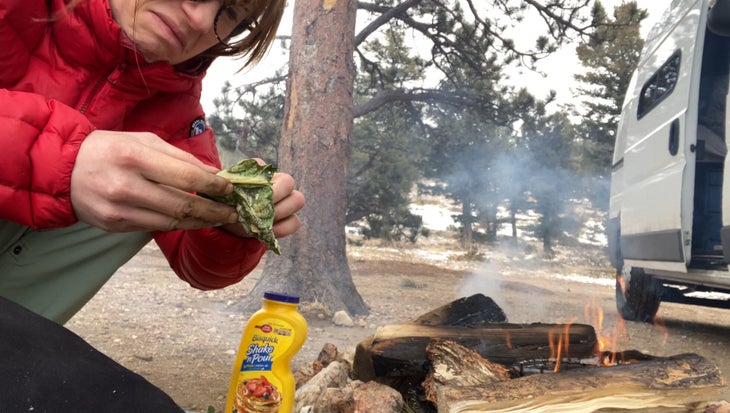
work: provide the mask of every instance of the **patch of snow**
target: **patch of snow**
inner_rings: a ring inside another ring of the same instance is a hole
[[[558,279],[575,282],[586,284],[598,285],[603,286],[614,287],[616,282],[614,279],[604,278],[590,277],[582,275],[576,274],[554,274],[550,276],[550,279]]]
[[[597,246],[607,246],[607,238],[605,229],[602,222],[592,219],[588,219],[585,223],[577,240],[582,243]]]
[[[433,204],[413,204],[409,206],[412,214],[421,216],[423,221],[423,226],[431,230],[440,231],[445,231],[456,224],[452,216],[452,215],[456,214],[444,206]]]

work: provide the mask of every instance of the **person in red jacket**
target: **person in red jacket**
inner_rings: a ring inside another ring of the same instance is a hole
[[[178,276],[197,289],[216,289],[238,282],[258,264],[266,247],[240,230],[234,209],[195,194],[223,195],[232,191],[231,183],[215,174],[221,167],[212,130],[206,125],[201,103],[201,82],[211,62],[218,56],[242,56],[246,65],[258,62],[273,40],[283,12],[285,0],[0,0],[0,125],[0,146],[0,294],[50,319],[64,323],[88,301],[117,270],[153,238]],[[296,213],[305,203],[291,175],[278,172],[273,179],[275,210],[274,234],[280,238],[291,234],[301,226]]]

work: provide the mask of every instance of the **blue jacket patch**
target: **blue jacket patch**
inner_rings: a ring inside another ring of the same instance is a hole
[[[194,120],[191,124],[189,135],[191,137],[201,134],[206,130],[206,124],[204,119],[203,118],[199,118],[195,120]]]

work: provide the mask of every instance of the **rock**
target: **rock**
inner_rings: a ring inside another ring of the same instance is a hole
[[[337,312],[336,312],[333,318],[333,323],[338,326],[341,326],[350,327],[354,326],[354,323],[352,319],[347,313],[346,311],[342,310]]]
[[[332,363],[334,361],[342,361],[343,355],[334,344],[330,343],[326,343],[323,347],[318,356],[317,360],[325,367]]]
[[[318,401],[328,388],[344,388],[349,382],[349,364],[335,361],[331,363],[307,382],[303,386],[296,390],[295,397],[295,405],[294,412],[300,412],[304,408],[308,406],[316,407]],[[313,412],[320,411],[315,409]]]
[[[353,396],[353,389],[351,385],[346,386],[348,387],[340,388],[329,388],[324,391],[313,407],[312,413],[351,413],[355,412],[355,402]]]
[[[351,369],[351,364],[337,348],[334,344],[329,343],[324,346],[317,359],[306,372],[299,372],[301,376],[297,380],[297,390],[295,394],[295,401],[294,412],[303,413],[397,413],[402,411],[404,404],[403,398],[399,392],[392,388],[375,382],[352,381],[350,377]]]
[[[360,381],[352,381],[345,387],[338,388],[332,387],[325,389],[311,405],[306,406],[296,405],[295,411],[310,413],[400,413],[403,409],[404,401],[400,393],[390,387],[374,382],[364,383]]]
[[[372,381],[365,383],[355,381],[353,384],[357,383],[354,388],[353,397],[355,404],[355,408],[354,413],[366,413],[370,412],[387,413],[398,413],[403,411],[404,404],[404,400],[401,394],[393,388]]]
[[[330,364],[335,361],[341,362],[347,365],[349,371],[351,368],[351,362],[346,359],[344,354],[340,352],[334,344],[330,343],[326,343],[320,352],[317,359],[310,365],[306,365],[294,372],[296,387],[299,388]]]

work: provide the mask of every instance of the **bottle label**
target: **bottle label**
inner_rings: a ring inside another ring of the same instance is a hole
[[[276,375],[272,374],[274,363],[291,348],[294,337],[294,329],[290,324],[278,319],[264,319],[252,327],[245,356],[241,362],[233,409],[233,413],[241,413],[278,412],[281,405],[282,395],[282,382]]]

